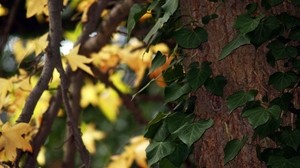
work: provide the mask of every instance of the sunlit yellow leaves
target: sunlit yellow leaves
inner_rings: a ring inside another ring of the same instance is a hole
[[[84,144],[89,152],[93,154],[96,152],[95,143],[95,141],[98,141],[104,138],[105,136],[104,132],[97,130],[96,131],[95,124],[91,123],[90,123],[86,125],[84,124],[82,124],[81,129],[83,133],[82,138]]]
[[[3,6],[0,4],[0,17],[3,16],[4,16],[8,14],[8,9]]]
[[[116,92],[116,91],[110,88],[106,88],[103,84],[99,83],[93,84],[91,82],[87,82],[82,88],[81,93],[82,96],[80,104],[82,105],[80,106],[84,108],[86,107],[90,104],[94,106],[99,108],[107,119],[113,122],[117,119],[117,115],[119,111],[119,108],[121,104],[121,101],[119,96]]]
[[[14,161],[16,157],[17,153],[17,149],[20,149],[24,151],[32,152],[32,148],[28,140],[25,139],[24,136],[26,137],[33,129],[32,128],[29,124],[25,123],[19,123],[13,126],[11,126],[7,123],[6,123],[2,126],[1,130],[0,139],[0,161],[6,161],[6,160],[10,161]]]
[[[12,91],[13,85],[11,80],[3,78],[0,78],[0,98],[2,98],[6,97],[7,93],[11,91]]]
[[[78,45],[72,49],[68,55],[66,55],[66,58],[72,70],[72,71],[76,71],[79,68],[84,71],[93,76],[93,74],[90,67],[86,65],[92,62],[92,59],[86,57],[78,54],[79,48],[80,46]]]
[[[90,7],[95,1],[96,0],[80,0],[82,1],[78,4],[77,9],[78,11],[83,13],[82,16],[81,20],[83,23],[89,20],[88,19],[87,13]]]
[[[119,46],[115,45],[111,44],[113,45],[107,45],[102,48],[100,52],[96,53],[94,53],[90,56],[93,58],[93,64],[97,67],[99,67],[100,71],[101,71],[105,73],[112,69],[116,67],[120,61],[119,55],[118,54],[121,49]]]
[[[43,51],[45,51],[43,50],[47,47],[48,43],[48,39],[47,41],[48,35],[48,33],[47,33],[42,36],[38,38],[33,41],[34,42],[35,50],[34,50],[36,55],[37,55]]]
[[[34,52],[35,52],[35,55],[37,55],[44,51],[48,44],[48,39],[47,41],[48,33],[47,33],[43,35],[42,36],[35,39],[26,41],[24,45],[24,43],[25,42],[20,39],[16,39],[13,44],[12,46],[13,52],[15,56],[17,62],[20,63],[25,57]]]
[[[111,161],[108,166],[108,168],[130,168],[134,161],[135,161],[137,165],[141,168],[147,168],[146,156],[146,152],[145,151],[149,143],[149,141],[142,136],[138,136],[133,138],[132,138],[130,142],[131,143],[126,146],[125,146],[124,150],[120,155],[116,155],[111,157]]]
[[[34,44],[29,42],[28,41],[24,47],[23,42],[23,41],[19,39],[17,39],[13,44],[12,49],[13,47],[13,52],[15,56],[17,62],[19,63],[23,60],[25,56],[33,52],[34,50]]]
[[[159,50],[164,53],[168,54],[169,50],[167,46],[164,44],[158,44],[154,46],[150,47],[149,51],[147,53],[146,51],[141,42],[135,39],[131,39],[129,44],[122,48],[116,45],[108,45],[103,48],[97,53],[92,54],[91,56],[93,59],[93,64],[97,67],[103,72],[107,72],[112,69],[114,69],[120,64],[124,64],[128,66],[129,68],[135,72],[136,78],[134,82],[134,87],[137,87],[143,79],[146,69],[150,67],[152,59],[154,54]]]
[[[1,101],[0,102],[0,111],[4,106],[8,113],[11,113],[20,112],[25,101],[29,93],[32,89],[32,87],[27,76],[24,71],[20,70],[18,75],[12,76],[11,78],[7,79],[0,79],[0,97]]]
[[[75,28],[74,30],[66,30],[64,33],[64,37],[68,40],[73,41],[71,42],[75,42],[81,34],[82,30],[82,26],[83,27],[81,23],[78,23]]]
[[[121,101],[118,95],[115,90],[111,89],[112,88],[108,88],[104,90],[103,90],[100,95],[99,100],[98,106],[102,111],[105,116],[111,121],[115,121],[117,119],[117,115],[119,110],[120,104],[121,106]]]
[[[47,15],[49,14],[47,4],[47,0],[27,0],[26,3],[27,10],[26,17],[29,18],[35,15],[41,14],[43,13]]]
[[[123,71],[119,71],[115,73],[110,76],[109,79],[111,80],[118,90],[119,90],[123,93],[129,93],[131,92],[131,88],[125,83],[122,80],[123,75],[124,77],[124,73]]]

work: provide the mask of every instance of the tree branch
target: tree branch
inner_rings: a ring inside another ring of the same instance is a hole
[[[25,168],[28,168],[35,167],[36,163],[36,158],[39,152],[41,147],[45,142],[51,130],[52,125],[62,104],[62,93],[60,89],[56,92],[56,95],[52,97],[51,102],[50,100],[49,106],[45,113],[43,115],[41,124],[38,132],[35,136],[32,142],[33,152],[31,155],[28,155],[25,164]],[[88,17],[89,19],[87,23],[85,25],[82,33],[80,38],[77,40],[76,44],[83,43],[96,28],[97,24],[96,23],[98,19],[100,13],[104,10],[107,5],[109,1],[110,0],[98,0],[97,3],[95,2],[97,8],[90,8],[88,13],[89,13]],[[73,76],[72,72],[71,72],[70,68],[67,68],[67,76]]]
[[[80,153],[80,155],[85,167],[88,168],[90,167],[90,160],[89,153],[85,147],[82,140],[81,135],[81,133],[76,123],[75,124],[75,119],[73,115],[72,116],[72,111],[67,93],[68,93],[68,89],[69,83],[67,76],[63,68],[59,49],[61,38],[62,40],[62,32],[61,13],[63,5],[61,0],[49,0],[48,3],[49,11],[50,33],[50,39],[49,41],[51,48],[52,59],[54,59],[55,65],[55,67],[58,71],[60,75],[61,83],[60,87],[62,94],[62,98],[67,116],[67,122],[68,126],[72,131],[72,135],[75,141],[76,146]]]
[[[135,1],[133,0],[124,0],[123,2],[116,5],[111,11],[109,15],[107,20],[103,21],[100,27],[99,28],[96,36],[88,39],[82,46],[81,51],[82,54],[83,52],[86,56],[93,52],[97,52],[105,45],[110,41],[110,38],[112,34],[120,23],[125,20],[125,19],[128,14],[131,7],[134,3]],[[138,2],[140,2],[141,1],[136,1]]]
[[[18,119],[17,120],[18,124],[20,122],[29,122],[31,118],[36,105],[42,94],[47,88],[48,90],[48,85],[52,77],[52,76],[54,69],[54,59],[52,59],[51,48],[51,44],[50,42],[46,50],[47,54],[46,55],[44,67],[43,69],[40,77],[39,80],[34,88],[31,92],[27,99],[24,107]]]
[[[34,137],[31,144],[32,144],[33,151],[32,154],[27,156],[24,168],[29,168],[36,167],[36,159],[39,152],[42,146],[46,140],[48,136],[51,131],[51,125],[52,127],[54,121],[61,106],[62,100],[61,90],[58,90],[58,91],[55,96],[52,97],[49,104],[50,104],[48,109],[47,110],[43,115],[41,124],[38,132]]]
[[[1,36],[2,36],[0,42],[0,51],[3,52],[5,45],[6,44],[8,39],[9,33],[13,24],[14,19],[21,0],[15,0],[12,8],[10,11],[10,12],[7,23],[5,24],[5,28],[4,28],[2,33]]]
[[[110,87],[116,91],[123,101],[124,106],[133,113],[133,116],[138,123],[143,125],[147,123],[147,122],[142,115],[142,111],[138,108],[138,106],[135,102],[131,100],[131,95],[125,94],[123,93],[109,80],[108,75],[105,74],[98,70],[97,68],[93,67],[92,66],[92,70],[96,77],[103,83],[108,87]]]

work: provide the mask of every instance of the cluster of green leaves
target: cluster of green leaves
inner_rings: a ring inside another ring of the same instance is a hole
[[[238,91],[227,97],[227,106],[230,113],[239,107],[243,107],[242,116],[247,119],[254,129],[255,137],[262,139],[267,138],[273,140],[278,146],[278,148],[264,148],[263,151],[259,145],[257,149],[258,158],[265,162],[270,167],[299,167],[300,135],[300,130],[299,109],[294,108],[293,103],[293,93],[299,86],[300,59],[298,58],[300,51],[300,18],[284,13],[273,15],[259,13],[259,6],[256,2],[246,5],[247,12],[237,17],[234,26],[238,31],[238,35],[221,50],[219,60],[225,59],[236,49],[244,45],[252,45],[257,48],[263,44],[267,43],[269,51],[266,55],[267,60],[270,66],[274,66],[277,61],[284,61],[286,71],[273,73],[269,78],[268,84],[277,90],[282,94],[270,101],[267,94],[262,100],[255,99],[259,91],[255,90],[245,90]],[[183,67],[180,60],[185,58],[177,58],[163,74],[163,76],[167,85],[164,91],[165,97],[165,103],[173,105],[174,108],[168,112],[160,113],[149,123],[144,137],[152,139],[147,150],[147,155],[150,166],[157,164],[160,166],[179,167],[188,156],[192,149],[192,144],[201,138],[202,134],[213,125],[213,120],[202,120],[196,121],[193,113],[196,97],[189,94],[202,87],[216,96],[223,96],[223,89],[227,82],[224,76],[214,76],[210,67],[210,62],[194,62],[190,64],[187,71],[183,71]],[[132,8],[130,16],[128,20],[128,30],[131,32],[135,24],[140,17],[149,10],[156,12],[156,23],[145,38],[144,41],[149,45],[155,43],[164,33],[168,32],[168,36],[163,36],[166,38],[172,38],[180,48],[190,49],[199,47],[202,43],[207,41],[207,32],[201,27],[199,23],[192,21],[192,25],[178,26],[169,20],[176,21],[176,13],[178,5],[178,1],[164,0],[166,1],[154,1],[148,6],[137,5]],[[234,139],[228,142],[224,149],[224,164],[226,164],[235,158],[248,139],[245,135],[242,139]],[[284,0],[262,0],[261,3],[266,11],[277,5],[281,5]],[[152,63],[152,70],[164,64],[166,60],[161,54],[157,54]],[[291,112],[297,114],[297,118],[295,123],[283,123],[282,116]],[[202,24],[208,24],[210,20],[217,18],[218,14],[213,14],[202,17]],[[289,3],[299,7],[299,0],[293,0]],[[163,28],[168,27],[168,30]]]
[[[210,92],[218,96],[223,96],[223,89],[226,84],[226,79],[222,76],[213,77],[209,62],[204,62],[200,63],[196,62],[191,63],[188,71],[184,73],[183,67],[180,61],[174,61],[167,70],[163,72],[163,76],[167,85],[164,91],[165,99],[165,103],[171,105],[175,106],[167,112],[161,112],[149,123],[144,137],[151,138],[150,144],[147,149],[147,155],[149,166],[156,164],[162,165],[166,164],[170,167],[180,167],[187,158],[192,150],[192,145],[201,138],[204,132],[213,125],[213,120],[195,120],[194,109],[196,98],[196,96],[191,96],[190,93],[197,90],[201,87],[205,87]],[[158,53],[152,62],[152,66],[158,66],[164,64],[164,59],[158,57],[165,57]]]
[[[206,90],[217,96],[223,96],[223,89],[227,83],[225,77],[221,76],[214,76],[211,69],[210,62],[194,62],[190,64],[187,72],[183,71],[182,58],[176,58],[162,74],[167,85],[164,91],[165,103],[172,106],[169,111],[158,113],[156,117],[148,124],[145,136],[151,139],[150,144],[146,150],[149,166],[159,165],[161,167],[180,167],[188,157],[192,150],[193,144],[201,138],[205,131],[213,125],[213,120],[195,120],[194,109],[196,97],[189,94],[195,91],[202,87],[206,88]],[[180,48],[190,49],[199,47],[202,43],[207,41],[208,35],[205,29],[199,26],[201,23],[190,22],[194,26],[175,24],[179,17],[176,14],[178,6],[178,0],[173,0],[157,1],[157,0],[146,6],[136,4],[132,7],[129,15],[127,28],[130,34],[140,17],[150,11],[156,22],[143,41],[150,45],[160,40],[160,36],[173,39]],[[162,53],[158,52],[152,62],[149,73],[166,63],[166,57]],[[209,21],[218,17],[216,14],[204,16],[202,23],[206,25]]]
[[[265,55],[270,66],[274,66],[279,61],[284,62],[284,72],[280,71],[276,72],[269,76],[268,84],[279,91],[280,95],[272,100],[269,100],[267,95],[261,100],[255,100],[258,90],[242,91],[235,92],[227,98],[227,105],[230,112],[241,106],[243,107],[242,116],[246,118],[253,128],[256,136],[261,139],[268,138],[275,142],[279,146],[276,148],[263,148],[257,145],[257,150],[258,158],[266,163],[270,167],[285,167],[289,168],[300,167],[300,135],[299,114],[300,110],[295,108],[293,104],[293,94],[299,87],[299,75],[300,35],[300,18],[286,13],[282,13],[277,15],[266,16],[262,14],[257,14],[258,4],[252,3],[247,6],[247,13],[237,17],[234,26],[239,32],[237,37],[224,47],[220,56],[220,60],[226,58],[231,52],[245,44],[252,44],[257,48],[261,45],[267,42],[268,53]],[[228,142],[225,148],[225,158],[230,158],[225,160],[225,164],[236,156],[245,143],[245,137],[241,140],[235,140]],[[263,0],[261,4],[268,10],[275,6],[282,4],[283,0]],[[296,118],[295,122],[287,123],[283,123],[283,117],[290,113],[296,114]],[[295,5],[299,5],[299,1],[291,1]],[[234,145],[231,143],[237,143]]]

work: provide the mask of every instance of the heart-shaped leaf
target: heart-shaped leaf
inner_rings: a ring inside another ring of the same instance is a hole
[[[224,149],[224,165],[225,165],[230,161],[234,159],[238,154],[246,142],[248,138],[245,136],[240,140],[236,139],[229,141],[226,145]]]
[[[246,92],[244,91],[240,91],[236,92],[233,94],[227,97],[227,106],[230,112],[231,112],[237,108],[244,105],[249,101],[253,101],[258,92],[256,91],[258,90],[251,90]]]
[[[182,28],[175,32],[174,37],[179,46],[183,47],[184,48],[195,48],[199,46],[202,43],[206,41],[207,41],[208,35],[205,29],[201,28],[202,27],[198,27],[194,29],[184,28]]]

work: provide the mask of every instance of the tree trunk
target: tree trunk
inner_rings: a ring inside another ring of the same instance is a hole
[[[208,61],[212,62],[211,66],[214,76],[223,75],[227,80],[227,84],[224,89],[224,93],[223,97],[218,97],[211,94],[202,87],[195,94],[197,97],[196,112],[197,118],[207,119],[211,117],[214,121],[214,126],[208,130],[206,132],[200,141],[195,144],[194,156],[197,167],[216,168],[223,167],[266,167],[266,165],[258,160],[255,148],[257,143],[263,146],[275,145],[266,141],[260,141],[256,139],[252,140],[253,130],[246,119],[241,117],[241,113],[240,109],[236,110],[229,114],[226,104],[226,98],[234,92],[240,90],[246,90],[255,89],[259,91],[257,98],[259,99],[267,93],[270,98],[274,97],[279,92],[268,86],[268,79],[271,74],[278,70],[277,67],[273,68],[267,64],[265,55],[267,50],[265,45],[256,49],[251,45],[241,47],[235,51],[228,57],[218,62],[218,58],[223,47],[238,34],[233,28],[233,24],[237,16],[246,12],[245,8],[249,1],[245,1],[235,0],[215,3],[210,1],[188,0],[182,0],[180,4],[181,13],[185,19],[190,18],[201,23],[202,16],[210,15],[216,13],[219,17],[211,21],[204,27],[208,33],[208,42],[204,43],[201,47],[191,50],[185,50],[185,63],[186,68],[190,62],[197,61]],[[244,135],[248,135],[248,141],[236,158],[226,166],[224,166],[224,148],[227,142],[233,139],[241,139]],[[286,3],[279,8],[273,9],[269,12],[276,13],[283,11],[296,11],[291,9],[287,10]]]

